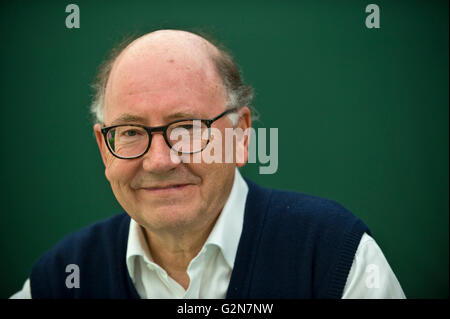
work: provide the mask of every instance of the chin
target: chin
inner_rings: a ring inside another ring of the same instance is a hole
[[[200,209],[196,209],[197,206],[185,205],[166,205],[160,207],[149,210],[143,210],[140,217],[143,221],[143,225],[147,227],[151,230],[160,230],[173,228],[186,227],[194,223],[200,219]]]

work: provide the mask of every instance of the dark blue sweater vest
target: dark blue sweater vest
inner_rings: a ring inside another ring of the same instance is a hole
[[[341,298],[354,256],[363,233],[371,234],[365,224],[336,202],[304,194],[263,188],[246,179],[249,189],[245,211],[243,229],[226,298]],[[32,268],[30,278],[32,298],[140,298],[128,273],[126,263],[126,252],[130,218],[127,214],[122,213],[67,236],[38,260]],[[80,288],[66,288],[66,278],[71,274],[65,272],[68,264],[75,264],[79,266]]]

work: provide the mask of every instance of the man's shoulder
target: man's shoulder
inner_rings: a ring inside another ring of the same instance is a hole
[[[40,259],[41,262],[52,260],[55,261],[64,257],[68,257],[75,260],[85,257],[89,257],[91,252],[98,252],[105,244],[110,245],[115,245],[120,239],[119,233],[123,233],[124,236],[128,231],[128,229],[130,218],[126,213],[120,213],[89,225],[67,235],[60,240],[52,247],[44,253]]]
[[[361,237],[368,229],[363,222],[347,209],[336,201],[304,193],[263,187],[247,180],[249,191],[247,197],[244,225],[241,241],[241,253],[236,260],[243,264],[250,264],[251,257],[256,259],[253,270],[261,280],[254,284],[252,294],[259,297],[279,298],[288,296],[292,298],[336,298],[340,297],[359,242]],[[249,257],[245,256],[252,251],[256,252]],[[243,281],[246,275],[242,275]]]
[[[125,224],[129,225],[130,218],[126,213],[121,213],[96,222],[95,222],[72,233],[63,238],[56,246],[69,244],[72,245],[76,243],[78,245],[82,244],[83,245],[89,244],[90,245],[94,244],[95,240],[101,237],[106,239],[116,237],[118,232],[120,228],[125,226]]]
[[[256,198],[263,198],[266,202],[266,207],[269,217],[285,219],[289,222],[300,219],[305,222],[333,223],[337,220],[341,220],[356,217],[348,209],[336,201],[331,199],[305,193],[274,188],[269,188],[263,187],[251,181],[246,180],[253,200]]]
[[[30,277],[31,293],[34,298],[89,298],[93,297],[100,298],[120,298],[122,292],[127,289],[127,283],[125,258],[130,217],[126,214],[122,213],[90,225],[68,235],[62,239],[35,262],[31,270]],[[80,283],[80,289],[67,289],[68,272],[73,271],[73,276],[78,268],[76,277]],[[111,282],[111,278],[117,278],[117,282]],[[117,285],[117,288],[112,289],[110,285]]]

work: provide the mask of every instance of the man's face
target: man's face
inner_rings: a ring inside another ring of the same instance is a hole
[[[105,166],[105,174],[118,201],[128,214],[140,224],[153,231],[190,230],[200,229],[216,218],[226,201],[232,186],[236,164],[232,163],[192,163],[192,155],[183,155],[181,159],[191,157],[191,163],[175,162],[171,160],[170,149],[161,134],[153,134],[150,148],[144,156],[136,159],[120,159],[113,156],[107,148],[100,132],[100,125],[97,124],[94,129]],[[213,118],[225,110],[227,101],[224,88],[209,59],[195,56],[199,52],[193,52],[189,55],[175,53],[154,49],[149,55],[141,50],[131,50],[117,60],[112,70],[106,91],[104,112],[105,126],[128,123],[141,124],[148,126],[162,126],[179,119],[194,118]],[[225,135],[224,129],[233,125],[228,117],[222,117],[212,125]],[[241,127],[249,124],[249,111],[245,108],[243,112],[244,120],[240,120]],[[124,115],[128,115],[129,121],[124,121]]]

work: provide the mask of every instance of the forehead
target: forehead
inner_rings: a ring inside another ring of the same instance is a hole
[[[114,64],[106,89],[104,115],[106,123],[113,121],[124,113],[133,114],[147,119],[153,125],[162,124],[157,122],[161,122],[177,113],[183,113],[201,116],[207,116],[225,108],[226,96],[223,85],[210,58],[197,50],[163,49],[159,47],[154,49],[137,49],[120,56]]]

